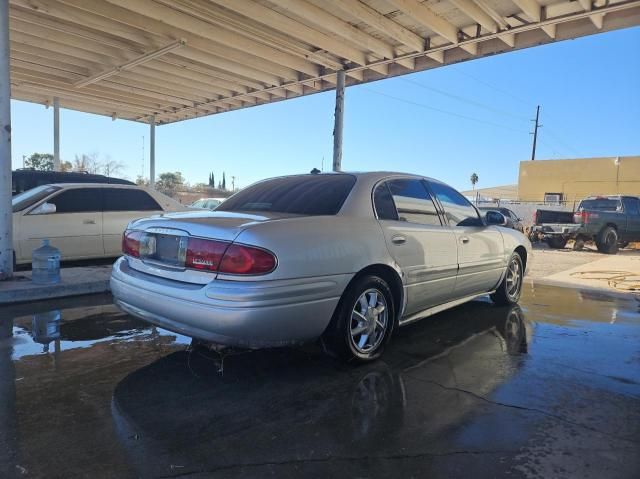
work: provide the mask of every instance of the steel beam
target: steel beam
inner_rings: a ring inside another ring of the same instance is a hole
[[[0,280],[5,280],[11,278],[13,274],[13,236],[12,213],[12,172],[11,151],[10,74],[9,14],[8,0],[0,0]]]
[[[53,101],[54,130],[54,171],[61,171],[60,154],[60,131],[59,98],[54,96]]]
[[[334,126],[334,130],[333,134],[334,138],[333,159],[333,171],[341,171],[342,155],[343,133],[344,100],[345,78],[345,74],[344,70],[337,71],[336,96]]]
[[[154,114],[150,119],[150,178],[149,183],[151,188],[155,188],[155,134],[156,120]]]

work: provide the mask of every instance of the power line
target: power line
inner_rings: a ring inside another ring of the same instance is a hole
[[[462,70],[452,65],[452,69],[461,75],[466,76],[494,90],[510,97],[522,103],[528,107],[531,107],[531,102],[523,99],[516,95],[508,91],[496,86]]]
[[[400,80],[440,94],[460,101],[465,102],[484,109],[503,115],[512,117],[522,121],[529,121],[529,119],[525,117],[514,114],[510,112],[493,107],[489,105],[454,94],[434,87],[428,86],[419,82],[402,78]]]
[[[397,101],[433,111],[472,121],[485,124],[504,129],[520,133],[525,133],[525,131],[512,128],[506,125],[501,124],[465,115],[441,109],[398,97],[374,90],[367,87],[361,86],[362,89]]]
[[[451,68],[461,75],[466,76],[487,87],[512,98],[530,107],[532,106],[531,102],[524,99],[508,91],[469,73],[463,71],[459,68],[452,65]],[[549,128],[549,111],[546,112],[547,123],[545,130],[548,135],[568,152],[579,157],[583,155],[573,147],[563,140]]]

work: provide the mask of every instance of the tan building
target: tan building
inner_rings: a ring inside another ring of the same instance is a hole
[[[524,201],[550,202],[559,201],[573,202],[590,195],[623,194],[640,195],[640,156],[628,156],[624,157],[524,161],[520,162],[518,192],[519,200]]]

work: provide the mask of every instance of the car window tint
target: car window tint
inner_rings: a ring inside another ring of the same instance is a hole
[[[399,220],[414,223],[442,226],[436,207],[422,182],[416,179],[395,179],[387,182],[397,211]]]
[[[154,199],[145,191],[137,189],[115,188],[104,188],[104,211],[157,211],[162,209]]]
[[[96,212],[100,212],[102,208],[101,188],[78,188],[63,191],[46,202],[56,205],[56,214],[67,213]]]
[[[482,222],[480,219],[476,210],[470,202],[461,194],[452,188],[442,183],[436,182],[431,182],[430,185],[433,192],[442,205],[445,211],[447,220],[451,226],[481,226]]]
[[[627,214],[632,215],[638,215],[640,214],[639,207],[639,200],[636,198],[625,198],[624,201],[626,212]]]
[[[338,213],[356,181],[354,176],[346,174],[314,174],[275,178],[259,182],[242,190],[223,202],[216,211],[225,211],[270,212],[306,215],[334,215]]]
[[[621,210],[621,204],[619,199],[611,198],[598,198],[596,199],[590,199],[584,200],[579,204],[578,210],[587,209],[594,210],[607,211],[611,211],[613,212]]]
[[[398,217],[390,191],[386,183],[384,183],[377,186],[374,192],[374,201],[375,209],[378,219],[385,220],[398,220]]]

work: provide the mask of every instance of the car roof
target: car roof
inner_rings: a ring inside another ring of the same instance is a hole
[[[356,171],[342,171],[338,172],[332,172],[312,173],[288,175],[283,175],[280,177],[310,177],[317,176],[340,175],[347,175],[355,177],[359,179],[375,181],[392,176],[400,176],[407,177],[424,178],[430,181],[439,182],[439,181],[420,174],[402,172],[386,171],[372,171],[368,172]]]
[[[125,184],[109,183],[88,183],[79,182],[75,183],[52,183],[48,186],[55,186],[61,188],[78,188],[82,187],[91,188],[121,188],[142,189],[146,189],[145,187],[138,185]]]

